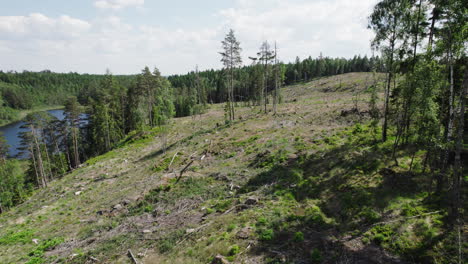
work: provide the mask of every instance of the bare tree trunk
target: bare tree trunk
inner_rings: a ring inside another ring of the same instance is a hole
[[[275,44],[275,58],[274,56],[275,63],[275,88],[273,102],[273,107],[274,115],[276,115],[277,111],[278,93],[278,67],[277,54],[277,50],[276,41]]]
[[[70,149],[67,143],[68,142],[65,142],[66,150],[66,158],[67,156],[68,166],[70,171],[73,170],[72,162],[71,160],[70,153]]]
[[[389,65],[389,69],[387,81],[387,86],[385,92],[385,97],[384,116],[384,121],[382,129],[382,140],[384,143],[387,139],[388,118],[389,106],[390,89],[392,76],[392,72],[393,56],[393,45],[392,45],[390,62]]]
[[[408,144],[409,136],[409,132],[411,120],[411,109],[413,93],[412,92],[407,100],[404,113],[405,118],[403,121],[405,122],[404,127],[403,133],[405,134],[405,138],[404,142]],[[418,39],[419,33],[418,35],[421,12],[422,4],[422,0],[419,1],[418,10],[418,14],[416,24],[416,28],[414,37],[413,56],[413,62],[411,66],[411,71],[414,72],[414,70],[416,63],[417,51]],[[410,90],[414,89],[413,88],[413,82],[410,82]]]
[[[54,140],[56,151],[58,154],[59,152],[60,162],[62,169],[65,168],[65,165],[61,155],[60,152],[57,140],[56,139]]]
[[[455,144],[455,153],[453,185],[452,196],[452,208],[451,213],[455,228],[457,233],[458,253],[458,263],[462,264],[462,244],[460,231],[462,224],[460,212],[461,206],[461,186],[463,182],[461,179],[463,175],[463,166],[461,160],[461,155],[463,144],[463,139],[465,116],[465,107],[466,99],[468,92],[468,69],[465,71],[463,84],[462,89],[460,96],[459,117],[459,126],[457,132],[457,136]]]
[[[36,150],[37,156],[37,163],[41,178],[41,182],[43,187],[46,187],[47,185],[46,177],[44,168],[43,163],[41,151],[39,143],[36,135],[36,131],[34,127],[34,126],[31,125],[30,127]]]
[[[454,100],[454,79],[453,74],[454,76],[453,67],[453,55],[450,47],[449,49],[449,66],[450,76],[449,97],[449,119],[447,132],[447,136],[446,140],[449,141],[451,140],[453,132],[454,114],[454,108],[453,104]]]
[[[449,112],[448,121],[446,126],[447,130],[446,135],[445,142],[449,142],[452,141],[453,135],[453,128],[455,116],[454,115],[454,90],[453,67],[453,56],[451,46],[451,41],[448,48],[447,56],[450,79],[449,90]],[[444,183],[444,176],[447,170],[449,159],[450,150],[447,146],[442,150],[441,159],[441,172],[437,175],[436,182],[436,193],[440,194],[442,191]]]
[[[36,162],[34,151],[32,144],[29,145],[29,150],[32,158],[34,169],[36,177],[36,181],[38,186],[41,187],[41,183],[38,171],[38,168]]]
[[[72,138],[74,146],[74,156],[75,168],[77,168],[80,164],[79,156],[78,145],[78,141],[76,133],[76,129],[78,128],[72,127]]]
[[[268,75],[268,71],[267,73],[268,67],[268,61],[265,60],[264,72],[264,112],[267,113],[267,91],[268,79],[267,81]],[[264,55],[267,56],[269,55]]]
[[[108,109],[107,109],[108,107],[106,106],[106,151],[109,151],[110,149],[110,133],[109,116]]]
[[[235,120],[234,101],[235,101],[234,94],[234,69],[231,69],[231,108],[232,118],[233,122]]]
[[[48,148],[47,148],[45,140],[43,138],[43,141],[42,141],[45,147],[45,151],[46,157],[48,163],[49,177],[49,181],[53,178],[51,166],[51,162],[48,151]]]
[[[436,17],[437,7],[435,4],[434,7],[432,11],[431,25],[430,28],[429,36],[429,40],[428,44],[431,51],[432,51],[433,40],[435,25]]]

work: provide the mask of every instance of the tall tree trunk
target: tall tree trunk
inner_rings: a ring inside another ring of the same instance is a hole
[[[36,177],[36,181],[38,186],[41,187],[41,183],[38,171],[38,168],[36,162],[34,151],[32,143],[29,145],[29,149],[30,153],[33,163],[35,173]]]
[[[60,159],[60,164],[62,169],[63,169],[67,166],[64,163],[62,156],[60,153],[60,151],[57,140],[55,138],[54,140],[56,151],[59,155]]]
[[[413,82],[410,82],[410,89],[411,93],[407,101],[405,109],[404,114],[405,117],[403,121],[405,122],[403,133],[405,133],[405,138],[404,142],[408,144],[409,136],[409,132],[411,120],[411,108],[413,96],[412,89],[413,91]],[[422,4],[422,0],[419,1],[418,9],[418,13],[417,18],[414,38],[413,53],[412,63],[411,68],[411,72],[414,73],[414,69],[416,64],[417,53],[418,37],[421,12]]]
[[[463,171],[464,170],[461,159],[461,154],[463,146],[463,140],[465,116],[465,104],[467,99],[468,89],[468,69],[466,69],[464,75],[464,79],[460,96],[459,116],[457,134],[455,145],[454,177],[453,178],[452,200],[451,219],[453,220],[457,235],[458,251],[458,263],[462,264],[462,249],[461,232],[460,230],[462,225],[463,225],[460,212],[461,206],[461,194]]]
[[[49,182],[53,177],[51,165],[51,162],[48,151],[47,145],[44,138],[43,137],[42,143],[44,144],[45,148],[45,152],[48,165],[49,177]]]
[[[446,126],[447,131],[445,137],[445,142],[448,143],[452,141],[453,135],[453,129],[455,116],[454,113],[454,90],[453,63],[452,44],[450,40],[449,45],[447,52],[447,60],[449,71],[449,87],[448,85],[449,91],[449,111],[448,120]],[[440,194],[442,191],[444,183],[444,176],[447,172],[448,165],[450,152],[450,147],[446,147],[442,150],[441,159],[441,172],[437,175],[436,182],[436,193]]]
[[[393,55],[394,51],[395,41],[394,36],[395,38],[395,32],[394,32],[391,43],[391,46],[389,62],[388,68],[389,68],[388,72],[387,85],[385,92],[385,97],[384,116],[384,120],[382,130],[382,140],[384,143],[387,139],[388,120],[389,106],[389,102],[390,92],[391,82],[393,75]]]
[[[460,202],[461,178],[463,174],[463,168],[461,160],[461,154],[463,146],[463,140],[465,116],[465,109],[466,99],[468,92],[468,69],[465,70],[463,85],[460,95],[460,103],[458,111],[458,122],[457,135],[455,141],[455,149],[454,172],[453,182],[452,197],[452,215],[454,220],[458,221],[459,216],[459,211],[461,204]]]
[[[108,108],[109,107],[105,106],[106,108],[105,112],[106,126],[106,136],[105,143],[106,151],[109,151],[110,149],[110,128],[109,121],[110,117],[108,112]]]
[[[429,40],[428,42],[429,50],[432,52],[433,39],[435,26],[436,16],[437,9],[437,5],[435,4],[433,9],[432,9],[431,26],[430,25]]]
[[[234,94],[234,68],[232,68],[231,71],[231,114],[233,122],[235,119],[235,115],[234,106],[235,108],[234,101],[235,101]]]
[[[36,150],[37,158],[37,163],[40,174],[42,187],[46,187],[47,185],[46,177],[44,168],[43,163],[41,151],[39,143],[36,135],[36,131],[34,127],[34,126],[31,125],[30,127],[32,135],[34,141],[34,145]]]
[[[275,64],[275,88],[273,102],[273,108],[274,114],[275,116],[277,111],[278,95],[278,69],[277,54],[277,50],[276,41],[275,44],[275,58],[274,56]]]
[[[76,127],[72,127],[72,139],[74,147],[74,156],[75,168],[77,168],[80,164],[79,156],[78,145],[78,141],[76,133]]]

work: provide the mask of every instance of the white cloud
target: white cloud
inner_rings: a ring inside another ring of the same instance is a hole
[[[65,15],[63,15],[57,18],[51,18],[39,13],[33,13],[28,16],[0,16],[0,34],[1,38],[15,38],[22,37],[38,39],[51,39],[72,38],[77,37],[87,31],[91,28],[91,23]]]
[[[318,56],[322,51],[324,56],[339,57],[350,57],[356,54],[370,54],[369,41],[373,33],[366,29],[367,17],[376,0],[349,1],[345,0],[238,0],[233,7],[218,11],[212,18],[216,21],[202,27],[182,26],[176,29],[164,25],[144,24],[130,24],[117,16],[101,17],[87,21],[65,16],[54,18],[38,13],[27,16],[0,16],[0,46],[1,70],[38,70],[48,69],[61,72],[73,71],[95,73],[103,73],[107,67],[114,73],[137,73],[146,65],[152,67],[157,66],[163,74],[183,73],[193,69],[198,64],[200,69],[221,68],[219,52],[221,47],[220,42],[230,27],[234,29],[243,49],[244,64],[249,64],[248,56],[255,55],[263,40],[277,41],[279,47],[280,59],[286,62],[293,61],[295,57]],[[143,0],[101,0],[107,7],[115,9],[137,4],[143,4]]]
[[[252,1],[246,0],[238,0],[237,7],[221,10],[219,15],[225,19],[225,26],[235,29],[240,39],[249,40],[244,43],[246,52],[253,54],[259,47],[262,40],[277,41],[281,49],[281,57],[287,61],[293,60],[295,56],[305,57],[311,55],[317,57],[321,51],[326,56],[343,56],[348,57],[359,53],[363,54],[369,52],[369,41],[373,33],[366,29],[367,17],[376,0],[362,0],[358,1],[338,0],[291,1],[269,0]]]
[[[140,7],[144,5],[144,0],[95,0],[94,4],[96,8],[107,9],[112,9],[116,10],[121,9],[127,7]]]

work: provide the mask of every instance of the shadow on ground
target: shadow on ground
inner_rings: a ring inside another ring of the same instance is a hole
[[[371,142],[350,142],[309,155],[299,154],[293,159],[289,159],[281,165],[277,165],[251,179],[240,189],[240,193],[248,193],[269,186],[262,191],[267,195],[278,196],[277,200],[288,196],[302,204],[306,201],[314,201],[314,206],[307,206],[269,220],[266,226],[257,226],[256,231],[261,240],[249,252],[250,256],[265,255],[270,257],[270,263],[405,263],[401,258],[390,255],[375,243],[361,243],[362,235],[377,223],[389,217],[384,209],[395,199],[409,197],[428,189],[430,184],[425,176],[408,171],[396,170],[385,165],[390,163],[387,159],[390,150],[377,144],[373,147],[369,147]],[[252,161],[251,166],[263,164],[266,154],[262,154]],[[423,248],[416,248],[406,255],[419,256]],[[421,247],[429,247],[444,238],[440,236]],[[413,261],[424,261],[413,257]],[[271,236],[265,236],[269,231]]]

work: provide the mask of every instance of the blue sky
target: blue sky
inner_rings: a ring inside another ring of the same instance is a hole
[[[367,17],[376,0],[229,0],[225,1],[205,0],[194,1],[174,0],[19,0],[12,1],[1,0],[0,19],[0,70],[6,71],[13,70],[17,71],[28,70],[38,71],[46,69],[59,72],[104,73],[107,69],[116,74],[138,73],[145,65],[159,68],[163,74],[184,73],[194,69],[196,64],[201,69],[220,68],[219,56],[220,42],[230,27],[234,29],[243,49],[244,64],[249,64],[248,57],[254,55],[264,40],[278,43],[280,57],[284,62],[293,61],[296,57],[317,56],[322,52],[325,56],[338,57],[350,57],[356,54],[370,55],[369,42],[373,35],[366,27]]]

